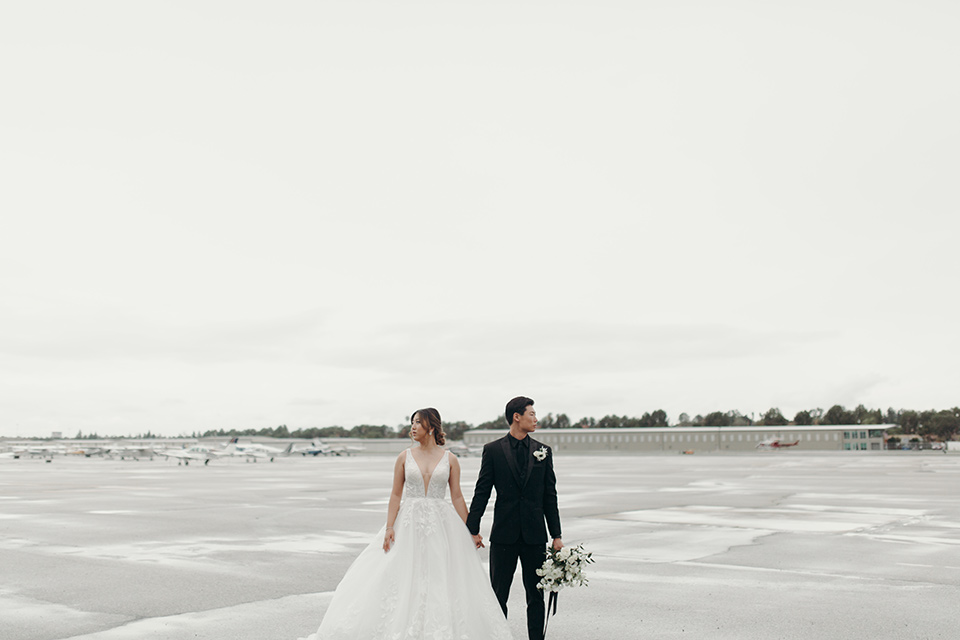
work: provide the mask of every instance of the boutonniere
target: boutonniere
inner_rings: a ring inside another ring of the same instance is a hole
[[[542,462],[548,455],[548,451],[546,447],[542,446],[543,447],[532,453],[537,460]]]

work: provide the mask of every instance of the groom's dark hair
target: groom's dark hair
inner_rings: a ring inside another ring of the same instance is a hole
[[[516,412],[522,415],[526,412],[526,407],[534,405],[534,401],[530,398],[522,396],[519,396],[512,399],[506,404],[505,415],[506,421],[508,425],[512,425],[513,420],[513,416]]]

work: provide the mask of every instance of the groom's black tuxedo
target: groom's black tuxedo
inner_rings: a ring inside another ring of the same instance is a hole
[[[529,453],[526,457],[526,467],[522,475],[509,441],[512,436],[508,435],[484,445],[480,470],[466,525],[472,535],[479,534],[481,520],[489,499],[492,488],[496,487],[496,501],[490,542],[506,544],[524,542],[528,544],[543,544],[547,542],[547,524],[551,538],[561,538],[561,532],[552,449],[529,437]],[[542,448],[546,450],[546,457],[541,462],[534,454]]]
[[[518,442],[509,434],[484,446],[480,470],[466,523],[471,534],[476,535],[480,530],[480,522],[490,497],[491,489],[496,488],[496,500],[490,540],[490,565],[491,583],[506,616],[507,601],[518,558],[521,562],[523,582],[526,592],[528,633],[530,640],[538,640],[543,637],[544,613],[543,594],[536,588],[539,578],[536,574],[544,559],[548,527],[551,538],[561,538],[561,531],[552,450],[528,436],[518,455]]]

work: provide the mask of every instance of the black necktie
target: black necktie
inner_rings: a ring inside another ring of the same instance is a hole
[[[526,461],[525,450],[526,448],[523,441],[517,441],[515,448],[515,456],[521,478],[525,475]]]

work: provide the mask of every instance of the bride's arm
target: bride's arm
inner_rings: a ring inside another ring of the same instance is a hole
[[[450,467],[449,486],[451,498],[454,507],[461,519],[466,522],[468,516],[468,512],[464,497],[460,485],[460,466],[457,458],[453,454],[447,453],[446,455],[450,456]]]
[[[405,477],[405,471],[404,467],[406,452],[405,450],[398,457],[395,464],[393,484],[389,501],[385,534],[383,548],[385,552],[389,551],[394,542],[394,526],[399,510]]]

